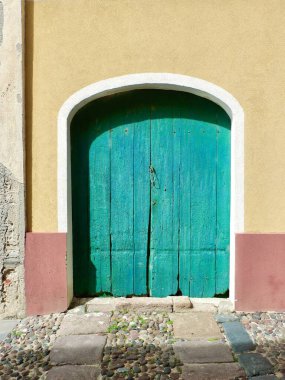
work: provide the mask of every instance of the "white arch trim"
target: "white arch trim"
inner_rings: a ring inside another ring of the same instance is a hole
[[[58,188],[58,231],[68,233],[67,244],[67,267],[72,268],[72,222],[71,189],[70,144],[70,124],[73,117],[79,109],[91,101],[109,95],[136,89],[156,89],[180,91],[190,93],[209,99],[222,107],[231,118],[231,207],[230,230],[230,298],[233,302],[235,298],[235,233],[244,231],[244,115],[243,110],[238,101],[229,93],[223,89],[209,82],[193,77],[183,75],[167,73],[142,73],[116,77],[100,81],[83,88],[76,92],[67,99],[60,109],[58,116],[58,161],[57,172],[58,178],[57,182]],[[72,295],[72,269],[68,276],[69,299]]]

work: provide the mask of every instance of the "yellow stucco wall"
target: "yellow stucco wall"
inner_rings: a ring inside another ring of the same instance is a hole
[[[84,0],[38,0],[26,2],[26,112],[28,229],[34,231],[57,231],[57,114],[62,104],[71,94],[87,85],[106,78],[132,73],[149,72],[166,72],[184,74],[204,79],[224,88],[237,98],[245,112],[245,230],[260,232],[285,231],[285,30],[284,26],[285,0]]]

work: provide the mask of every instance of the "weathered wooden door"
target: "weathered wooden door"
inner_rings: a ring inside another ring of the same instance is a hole
[[[230,120],[221,108],[208,100],[193,95],[176,92],[153,90],[139,90],[130,93],[104,98],[88,105],[78,112],[71,124],[74,272],[75,294],[79,296],[109,293],[116,296],[139,295],[165,296],[176,294],[190,295],[194,297],[209,297],[226,292],[229,284],[229,234],[230,212]]]

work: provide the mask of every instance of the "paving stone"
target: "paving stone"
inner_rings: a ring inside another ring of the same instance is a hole
[[[111,297],[109,298],[100,298],[102,299],[95,298],[89,301],[86,306],[88,312],[96,312],[100,311],[105,312],[117,310],[127,310],[141,312],[149,311],[166,312],[171,312],[173,308],[173,304],[172,297],[159,298],[151,297],[139,297],[127,298],[123,297],[115,298]]]
[[[83,315],[71,314],[67,314],[64,318],[62,322],[61,326],[57,334],[59,336],[71,335],[92,334],[104,333],[106,332],[110,322],[111,313],[88,313]]]
[[[174,313],[169,316],[173,321],[174,337],[177,338],[193,340],[212,339],[222,339],[222,335],[212,313],[202,312],[196,312],[194,313],[190,312],[185,314]]]
[[[174,296],[170,298],[172,298],[173,308],[173,312],[189,312],[192,306],[190,299],[188,296]]]
[[[263,375],[265,376],[261,375],[263,376],[256,376],[248,378],[250,380],[278,380],[278,378],[274,375]]]
[[[50,356],[51,363],[54,365],[65,364],[81,365],[82,364],[100,364],[101,359],[103,350],[106,340],[106,336],[94,335],[74,335],[70,336],[64,336],[57,338],[51,351]]]
[[[86,310],[88,313],[93,312],[110,312],[115,310],[116,306],[116,299],[112,297],[106,297],[102,298],[95,298],[86,303]]]
[[[125,311],[131,310],[131,298],[119,297],[121,298],[118,298],[114,299],[115,306],[115,310],[121,310],[119,311],[127,310]]]
[[[221,313],[230,313],[234,311],[234,306],[232,302],[228,298],[227,300],[225,299],[226,300],[221,300],[219,304],[218,305],[218,312]]]
[[[227,322],[223,323],[223,325],[224,331],[229,341],[232,348],[235,353],[241,353],[246,351],[250,351],[254,350],[256,345],[254,343],[249,335],[244,328],[242,324],[238,321],[235,321],[231,322]]]
[[[5,339],[10,332],[14,329],[19,322],[21,320],[14,319],[10,319],[12,320],[0,320],[0,341]]]
[[[235,321],[239,321],[239,319],[236,315],[232,314],[218,314],[215,316],[215,320],[219,323],[231,322]]]
[[[76,314],[80,315],[85,314],[86,310],[86,306],[84,305],[80,305],[78,306],[77,306],[68,310],[67,313],[68,314]]]
[[[273,372],[273,367],[267,358],[263,357],[261,354],[257,353],[245,353],[238,356],[238,358],[239,362],[245,370],[246,373],[249,377],[261,375],[265,375],[272,374]]]
[[[220,341],[216,342],[198,341],[185,341],[183,342],[176,342],[173,347],[175,353],[183,363],[189,364],[192,363],[221,363],[234,362],[233,357],[229,348],[226,344]]]
[[[285,347],[284,343],[285,331],[285,322],[284,313],[272,312],[260,312],[248,313],[244,312],[242,313],[238,313],[241,322],[257,346],[257,351],[269,359],[275,367],[276,376],[281,380],[283,372],[283,380],[285,380]]]
[[[236,363],[212,363],[210,364],[185,364],[182,368],[182,375],[184,380],[229,380],[242,379],[246,379],[245,373],[241,367]]]
[[[192,298],[191,296],[191,301],[193,309],[193,311],[197,311],[200,312],[200,311],[216,313],[220,300],[219,298]]]
[[[100,369],[99,367],[91,366],[78,366],[64,365],[66,366],[54,367],[48,372],[47,376],[47,380],[90,380],[94,380],[99,378],[100,374]]]
[[[147,297],[136,297],[132,298],[128,298],[122,299],[120,298],[116,299],[116,310],[130,310],[138,312],[156,311],[157,312],[172,312],[173,306],[172,299],[167,297],[163,298]]]

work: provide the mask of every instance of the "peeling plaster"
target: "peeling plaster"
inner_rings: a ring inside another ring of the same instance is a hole
[[[23,291],[24,287],[23,274],[24,230],[22,220],[23,216],[22,209],[23,211],[24,193],[23,184],[16,180],[12,174],[5,166],[0,163],[0,270],[1,274],[0,279],[0,316],[4,315],[5,317],[10,316],[19,315],[23,309],[24,299]]]
[[[22,195],[23,193],[23,184],[16,181],[12,174],[5,166],[0,163],[0,257],[6,261],[9,260],[9,261],[18,263],[21,261],[20,256],[20,244],[22,244],[23,233],[18,226],[18,219],[23,203]]]

